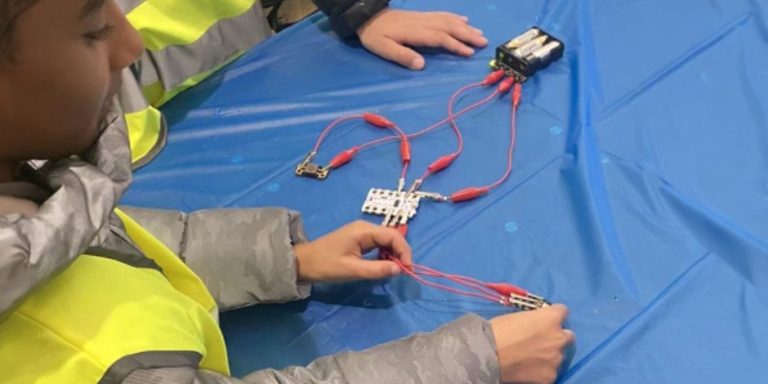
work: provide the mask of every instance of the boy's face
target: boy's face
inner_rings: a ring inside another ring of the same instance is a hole
[[[109,108],[112,98],[119,89],[121,71],[138,58],[143,50],[143,45],[137,33],[128,23],[114,0],[39,0],[20,16],[15,27],[12,60],[0,60],[0,161],[19,161],[31,159],[54,159],[82,152],[92,145],[98,136],[100,124]]]

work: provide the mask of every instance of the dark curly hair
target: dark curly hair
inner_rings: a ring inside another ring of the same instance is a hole
[[[37,0],[0,0],[0,60],[12,59],[13,49],[13,34],[15,23],[19,16],[25,12],[29,8],[36,3]]]

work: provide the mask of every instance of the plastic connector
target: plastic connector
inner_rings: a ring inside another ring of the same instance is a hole
[[[513,93],[512,97],[513,105],[515,108],[519,106],[521,100],[522,92],[522,86],[520,83],[516,83],[514,87]]]
[[[521,296],[525,296],[528,295],[528,292],[521,288],[511,284],[503,283],[491,283],[487,286],[500,294],[504,296],[509,296],[513,294]]]
[[[428,171],[433,174],[437,173],[443,170],[448,167],[458,158],[458,154],[450,154],[452,155],[447,155],[440,158],[428,166]]]
[[[489,86],[497,84],[505,75],[505,71],[501,69],[499,69],[492,72],[488,75],[485,78],[481,84],[484,86]]]
[[[490,191],[490,188],[484,187],[471,187],[459,191],[452,194],[450,198],[452,202],[456,203],[461,202],[472,200],[477,198],[486,194]]]
[[[516,82],[515,78],[509,77],[507,78],[506,78],[499,84],[498,89],[498,93],[502,94],[506,94],[512,87]]]
[[[395,126],[393,122],[381,115],[372,113],[364,113],[363,118],[366,122],[376,127],[383,128],[391,128]]]
[[[359,147],[354,147],[340,153],[333,158],[330,162],[327,168],[332,169],[336,169],[350,162],[359,151]]]
[[[401,157],[403,164],[407,164],[411,162],[411,147],[409,142],[406,137],[403,137],[403,140],[401,141],[400,148]]]

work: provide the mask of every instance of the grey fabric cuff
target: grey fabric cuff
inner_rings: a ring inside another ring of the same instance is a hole
[[[180,248],[186,227],[186,214],[179,211],[140,208],[124,206],[119,206],[120,209],[137,222],[165,245],[173,252],[177,255],[180,255]]]
[[[476,315],[467,315],[442,327],[432,333],[415,335],[403,340],[392,342],[361,353],[347,353],[336,356],[337,363],[350,383],[362,383],[371,382],[369,378],[376,377],[378,383],[422,383],[426,384],[451,383],[464,383],[468,384],[489,383],[497,384],[500,380],[500,369],[492,330],[489,322]]]
[[[129,208],[125,211],[181,257],[198,275],[206,285],[223,311],[260,303],[282,302],[303,299],[309,296],[312,285],[297,283],[297,265],[293,245],[307,241],[299,214],[289,210],[274,208],[216,210],[200,211],[186,215],[180,212]]]

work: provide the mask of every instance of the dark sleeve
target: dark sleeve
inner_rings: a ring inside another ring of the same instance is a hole
[[[390,0],[312,0],[322,12],[328,16],[332,29],[342,38],[347,38],[355,35],[357,29],[380,11],[388,6]]]

